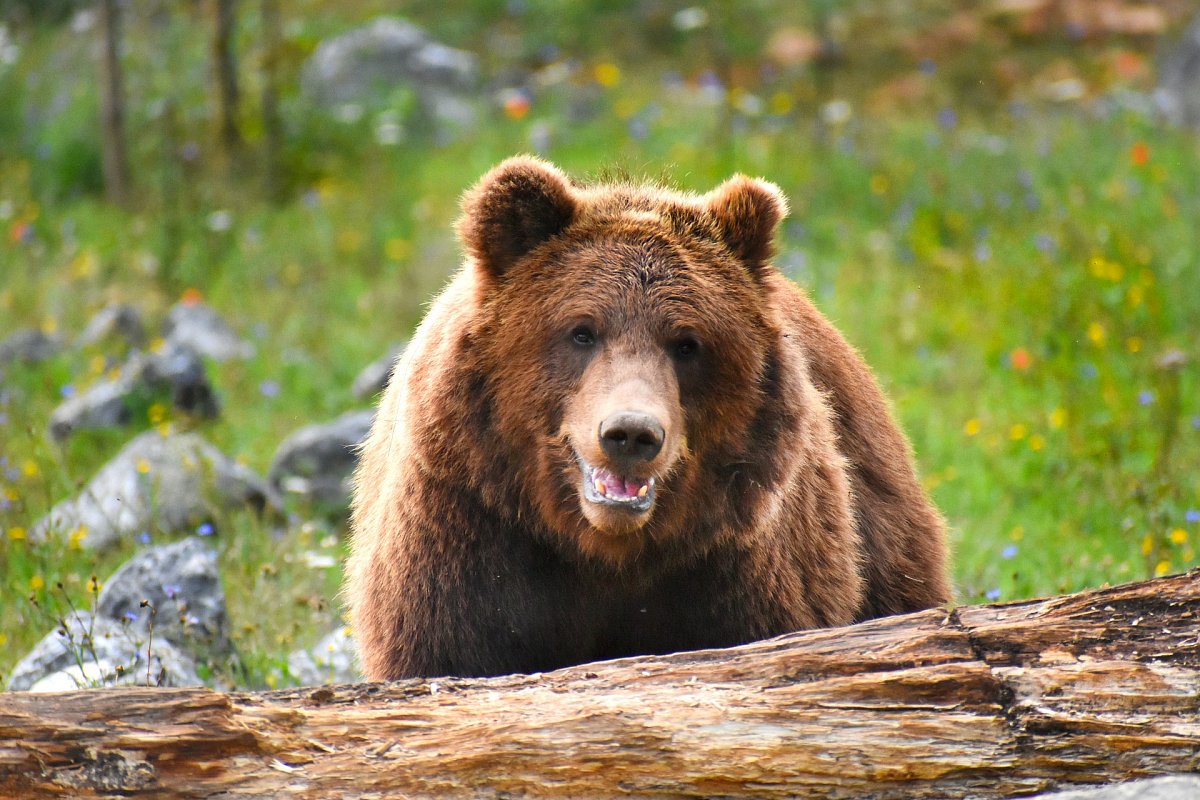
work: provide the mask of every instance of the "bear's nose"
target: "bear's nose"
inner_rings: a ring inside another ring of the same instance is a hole
[[[661,451],[665,435],[663,427],[656,418],[648,414],[630,411],[623,411],[612,414],[601,423],[599,430],[600,441],[603,451],[614,461],[627,466],[634,466],[633,462],[649,462]]]

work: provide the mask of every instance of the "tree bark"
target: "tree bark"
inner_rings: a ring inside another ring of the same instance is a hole
[[[282,166],[283,126],[279,106],[278,78],[282,39],[279,2],[275,0],[261,0],[260,11],[262,33],[261,94],[261,110],[264,134],[264,177],[266,193],[273,200],[281,199],[283,192]]]
[[[1200,569],[1180,576],[1036,601],[923,612],[836,629],[803,632],[741,647],[599,663],[549,673],[480,680],[448,679],[228,694],[202,689],[109,689],[46,695],[0,694],[0,796],[202,798],[559,797],[649,797],[994,798],[1062,787],[1200,770]]]
[[[126,204],[129,197],[129,169],[125,133],[125,103],[120,49],[121,25],[118,0],[100,0],[98,5],[100,22],[99,27],[102,38],[100,75],[101,91],[101,120],[102,166],[106,195],[109,201],[118,205]]]
[[[234,0],[214,0],[214,25],[211,50],[214,75],[217,86],[217,113],[218,135],[227,155],[232,157],[242,142],[237,120],[239,94],[235,56],[232,42],[235,28],[235,17]]]

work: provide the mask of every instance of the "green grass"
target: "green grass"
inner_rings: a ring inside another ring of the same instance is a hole
[[[136,303],[154,325],[185,289],[196,289],[258,347],[248,362],[209,365],[225,411],[217,421],[197,423],[153,406],[142,423],[195,427],[226,452],[264,473],[279,442],[294,429],[356,406],[349,387],[356,372],[413,330],[426,303],[459,262],[450,230],[459,194],[496,160],[529,149],[532,130],[550,131],[545,155],[576,175],[595,175],[615,167],[703,191],[737,170],[766,177],[782,185],[794,209],[781,231],[779,265],[811,293],[875,368],[914,444],[926,483],[953,529],[954,572],[961,602],[1021,598],[1140,578],[1194,566],[1200,526],[1200,388],[1194,363],[1177,370],[1157,366],[1164,352],[1198,352],[1200,299],[1200,146],[1195,138],[1123,112],[1098,119],[1076,110],[1035,106],[1026,114],[963,105],[953,125],[934,105],[883,115],[856,114],[841,128],[817,133],[813,119],[829,93],[801,80],[774,84],[762,91],[783,113],[739,120],[731,135],[719,112],[627,63],[616,85],[596,88],[595,112],[584,122],[569,120],[571,83],[544,91],[520,120],[496,112],[459,141],[439,146],[417,138],[394,148],[374,142],[372,114],[356,125],[305,120],[289,105],[294,193],[278,204],[263,200],[253,171],[234,181],[209,154],[165,196],[159,145],[151,132],[136,133],[140,201],[135,211],[114,210],[86,191],[89,169],[90,104],[42,124],[57,134],[44,158],[0,146],[0,199],[11,211],[0,223],[0,336],[29,324],[76,335],[92,313],[114,299]],[[7,369],[0,404],[0,674],[52,627],[44,612],[70,601],[86,607],[90,575],[106,576],[137,549],[135,542],[100,556],[59,543],[34,545],[19,535],[116,453],[133,431],[81,434],[61,448],[46,440],[46,423],[66,384],[81,390],[105,370],[104,350],[68,351],[46,363]],[[230,514],[216,536],[235,638],[246,667],[238,682],[255,687],[279,681],[285,654],[336,624],[339,569],[308,567],[305,553],[343,554],[337,529],[317,522],[276,538],[251,515]],[[183,115],[181,140],[206,141],[205,119]],[[210,230],[209,215],[227,209],[234,221],[228,232]],[[44,60],[56,38],[28,45]],[[936,82],[933,97],[946,98],[953,88]],[[55,79],[41,67],[34,88]]]

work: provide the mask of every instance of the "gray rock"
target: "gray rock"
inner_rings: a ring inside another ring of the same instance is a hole
[[[151,642],[145,630],[131,624],[78,610],[64,618],[60,627],[49,633],[14,667],[6,688],[16,691],[67,691],[79,688],[119,685],[146,684],[168,686],[196,686],[202,684],[193,661],[168,640],[155,636]]]
[[[1156,103],[1165,117],[1172,123],[1200,129],[1200,16],[1198,16],[1186,30],[1183,35],[1161,58],[1158,71],[1158,83],[1154,95]]]
[[[361,682],[364,678],[358,668],[356,643],[343,627],[328,634],[310,649],[298,649],[288,656],[288,670],[298,685],[304,686],[337,683]]]
[[[382,392],[386,387],[397,359],[407,345],[407,341],[392,348],[388,354],[367,365],[355,378],[352,385],[352,395],[359,400],[367,400]]]
[[[59,353],[65,347],[62,339],[55,335],[45,333],[38,329],[29,328],[16,331],[0,341],[0,366],[15,362],[36,363],[50,359]]]
[[[227,657],[233,653],[233,645],[228,636],[226,601],[220,578],[216,550],[197,537],[193,536],[174,543],[147,548],[129,560],[111,576],[97,598],[96,613],[112,620],[127,620],[140,631],[147,631],[152,625],[154,635],[172,642],[193,657],[206,660],[215,657]],[[150,606],[142,607],[142,600],[149,600]]]
[[[251,358],[255,352],[254,345],[238,336],[224,319],[211,307],[203,303],[179,303],[170,309],[163,325],[163,335],[169,342],[185,345],[200,355],[219,361]]]
[[[175,409],[197,416],[211,418],[219,414],[217,395],[210,382],[204,363],[191,348],[169,340],[160,351],[148,353],[138,352],[131,355],[116,378],[99,382],[67,399],[51,413],[50,434],[57,440],[65,439],[77,430],[123,426],[132,423],[134,406],[156,395],[168,396]]]
[[[1200,797],[1200,776],[1190,775],[1178,775],[1126,782],[1099,787],[1092,787],[1040,795],[1029,800],[1195,800]]]
[[[396,17],[381,17],[368,24],[322,42],[302,68],[302,84],[306,93],[319,105],[330,108],[353,104],[373,103],[385,98],[398,87],[409,87],[416,95],[424,111],[434,122],[460,127],[472,124],[475,118],[473,102],[479,81],[478,59],[473,54],[435,42],[419,27]]]
[[[106,307],[95,314],[77,339],[77,345],[83,347],[95,345],[111,338],[121,338],[129,347],[142,347],[146,338],[141,312],[136,307],[126,304],[114,304]]]
[[[329,423],[308,426],[296,431],[280,445],[268,474],[268,479],[274,489],[286,494],[298,495],[343,510],[349,508],[351,476],[358,460],[357,446],[365,439],[370,429],[375,412],[368,410],[347,412]]]
[[[250,470],[230,459],[195,433],[163,435],[153,430],[137,436],[94,476],[77,496],[56,504],[33,528],[30,537],[39,540],[84,529],[81,545],[98,550],[147,530],[190,531],[219,517],[228,508],[248,505],[259,511],[280,509],[279,500],[266,482]]]

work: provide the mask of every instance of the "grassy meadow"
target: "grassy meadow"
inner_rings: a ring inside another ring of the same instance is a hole
[[[165,22],[130,21],[127,56],[135,201],[125,210],[107,204],[100,190],[94,69],[70,24],[37,23],[11,32],[21,55],[1,70],[0,148],[0,338],[26,326],[75,338],[95,311],[118,300],[139,306],[152,330],[180,297],[203,297],[258,348],[249,360],[208,365],[224,409],[216,421],[191,420],[153,402],[134,429],[79,433],[60,446],[45,433],[52,408],[120,364],[122,352],[71,347],[47,362],[0,367],[0,676],[72,605],[85,608],[95,587],[144,542],[96,555],[74,540],[32,544],[27,533],[52,504],[69,496],[139,430],[161,425],[197,431],[263,475],[277,446],[294,429],[358,406],[349,389],[356,372],[411,333],[431,296],[459,264],[451,227],[460,193],[493,163],[514,152],[538,152],[577,176],[599,175],[615,169],[703,192],[735,171],[766,177],[783,187],[793,211],[780,230],[778,266],[807,290],[873,366],[914,444],[925,483],[953,528],[954,574],[961,603],[1019,599],[1180,571],[1196,565],[1200,528],[1200,138],[1101,97],[1146,87],[1151,44],[1115,40],[1093,45],[1027,44],[1012,55],[1030,76],[1019,87],[982,96],[971,76],[977,53],[800,70],[705,72],[706,46],[639,55],[583,43],[573,52],[547,53],[535,90],[498,95],[474,128],[449,136],[380,134],[412,105],[404,99],[344,122],[308,111],[294,83],[295,68],[321,37],[371,17],[383,4],[306,2],[287,7],[286,192],[268,199],[255,156],[263,135],[254,111],[254,14],[243,20],[245,151],[226,158],[213,141],[202,41],[190,41],[187,13]],[[336,625],[344,529],[324,517],[278,532],[248,514],[230,513],[215,534],[245,686],[276,685],[287,653]],[[1045,99],[1028,86],[1066,60],[1089,90],[1076,102]],[[418,2],[416,20],[463,47],[482,40],[484,23],[457,28]],[[541,53],[533,24],[517,27],[524,51]],[[1114,77],[1104,64],[1142,65]],[[150,530],[147,542],[177,535]]]

